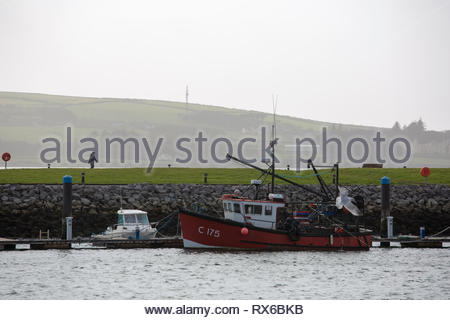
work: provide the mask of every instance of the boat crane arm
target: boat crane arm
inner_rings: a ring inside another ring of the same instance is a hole
[[[313,171],[316,176],[317,180],[318,180],[322,191],[324,195],[324,197],[326,201],[329,201],[334,198],[333,197],[332,193],[328,186],[326,184],[323,179],[318,172],[316,168],[311,159],[309,159],[308,162],[308,168],[311,167],[312,167]]]
[[[227,153],[226,157],[228,160],[232,160],[231,159],[243,164],[260,171],[267,174],[271,174],[279,179],[284,181],[301,188],[311,193],[321,197],[322,198],[328,198],[328,196],[320,193],[310,188],[300,184],[278,175],[274,173],[269,173],[268,170],[263,169],[246,162],[239,159]]]

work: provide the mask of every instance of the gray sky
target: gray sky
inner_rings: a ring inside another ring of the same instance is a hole
[[[189,84],[190,102],[272,112],[272,93],[279,95],[278,113],[317,120],[391,127],[396,119],[405,125],[422,117],[429,129],[442,130],[450,128],[450,0],[404,0],[368,1],[364,0],[268,1],[198,1],[194,0],[136,1],[89,0],[85,1],[42,0],[38,1],[0,0],[0,91],[20,91],[83,96],[141,98],[184,101],[185,85]]]

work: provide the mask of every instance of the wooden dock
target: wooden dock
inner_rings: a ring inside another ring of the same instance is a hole
[[[450,237],[436,237],[414,238],[390,238],[372,237],[373,242],[380,242],[380,247],[387,248],[391,247],[410,248],[445,248],[442,244],[450,242]],[[400,246],[393,246],[393,244],[400,244]]]
[[[0,251],[27,250],[41,250],[58,249],[62,250],[77,249],[123,249],[146,248],[183,248],[183,243],[181,238],[157,238],[146,240],[103,240],[87,238],[68,240],[50,239],[0,239]],[[450,237],[436,238],[425,238],[423,239],[383,238],[375,236],[371,239],[375,242],[379,242],[379,247],[386,248],[450,248],[443,246],[443,243],[450,243]]]
[[[181,238],[157,238],[146,240],[103,240],[96,239],[84,238],[82,239],[67,240],[51,239],[22,239],[0,240],[0,251],[8,251],[24,249],[35,250],[64,249],[120,249],[143,248],[183,248],[183,243]]]

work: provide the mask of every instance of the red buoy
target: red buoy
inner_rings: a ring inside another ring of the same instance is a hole
[[[424,177],[427,178],[430,174],[431,172],[429,168],[428,167],[424,167],[420,170],[420,174]]]
[[[248,230],[246,227],[242,227],[244,228],[241,228],[241,234],[245,236],[247,235],[249,231]]]

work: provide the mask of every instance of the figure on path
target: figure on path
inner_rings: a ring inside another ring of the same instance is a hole
[[[94,168],[94,162],[98,162],[97,158],[96,157],[95,152],[92,152],[90,155],[88,162],[90,164],[91,168]]]

